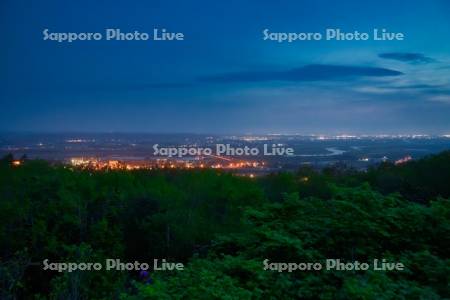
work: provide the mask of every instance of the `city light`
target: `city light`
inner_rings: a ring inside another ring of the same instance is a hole
[[[203,159],[188,161],[174,159],[174,160],[163,159],[149,160],[124,161],[116,160],[105,160],[94,158],[90,158],[74,157],[69,160],[69,164],[74,167],[92,170],[126,170],[130,171],[134,170],[171,169],[193,169],[197,168],[202,169],[207,169],[238,170],[242,172],[246,170],[263,169],[266,164],[265,162],[241,160],[224,164],[217,162],[218,158],[212,159],[209,157]]]
[[[395,165],[403,164],[407,162],[412,160],[412,158],[409,154],[408,156],[406,156],[400,159],[395,161]]]

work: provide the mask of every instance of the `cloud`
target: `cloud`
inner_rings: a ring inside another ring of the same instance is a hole
[[[448,88],[439,88],[441,89],[436,89],[424,91],[424,93],[431,95],[439,95],[450,96],[450,89]]]
[[[387,53],[382,53],[378,55],[380,58],[389,59],[405,62],[410,63],[430,63],[435,61],[435,60],[420,53],[397,52],[396,52],[391,52]]]
[[[363,77],[378,77],[403,75],[403,73],[398,71],[384,68],[373,67],[351,66],[314,64],[284,71],[269,71],[247,72],[243,72],[227,73],[216,75],[207,76],[199,78],[199,81],[221,83],[244,82],[284,81],[292,82],[315,81],[328,81],[333,80],[356,79]]]
[[[431,101],[443,103],[448,104],[450,104],[450,96],[446,95],[442,95],[438,96],[434,96],[428,99]]]
[[[384,85],[380,85],[375,88],[377,88],[381,90],[393,92],[404,91],[413,91],[424,92],[429,92],[434,93],[432,92],[438,91],[446,87],[445,85],[441,85],[421,84],[412,84],[400,85],[386,84]]]
[[[445,85],[439,85],[421,84],[413,84],[409,85],[393,86],[391,86],[391,88],[400,89],[434,89],[443,87]]]

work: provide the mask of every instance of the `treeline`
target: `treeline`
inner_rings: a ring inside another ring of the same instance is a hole
[[[384,164],[361,173],[344,167],[331,167],[319,172],[304,167],[296,173],[279,173],[256,179],[233,176],[227,173],[209,170],[121,171],[94,171],[74,169],[66,166],[52,166],[45,162],[23,158],[20,165],[14,165],[10,156],[0,160],[0,299],[324,299],[437,299],[449,297],[450,251],[450,151],[398,166]],[[185,271],[151,272],[144,277],[138,272],[105,271],[60,273],[42,269],[43,259],[55,262],[104,262],[106,258],[119,258],[123,261],[151,262],[155,257],[185,263]],[[327,258],[338,258],[344,261],[369,261],[375,258],[404,263],[406,270],[399,272],[361,271],[317,271],[282,273],[263,269],[263,259],[278,262],[307,262],[322,261]]]

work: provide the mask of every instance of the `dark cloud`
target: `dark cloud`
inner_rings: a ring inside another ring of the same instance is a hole
[[[427,90],[423,92],[430,95],[446,95],[450,96],[450,88],[443,88],[441,89]]]
[[[395,52],[391,52],[387,53],[383,53],[379,54],[379,58],[390,59],[404,62],[413,63],[430,63],[435,61],[435,60],[420,53]]]
[[[407,90],[411,89],[412,90],[422,90],[435,89],[439,89],[445,87],[444,85],[439,85],[421,84],[410,84],[412,85],[393,86],[391,85],[383,86],[390,89]]]
[[[206,82],[228,83],[235,82],[252,82],[275,81],[289,81],[293,82],[310,81],[324,81],[331,80],[356,79],[360,77],[373,77],[396,76],[404,74],[398,71],[384,68],[372,67],[351,66],[329,65],[324,65],[316,64],[314,65],[308,65],[298,68],[282,71],[270,71],[244,72],[228,73],[203,77],[199,80]]]

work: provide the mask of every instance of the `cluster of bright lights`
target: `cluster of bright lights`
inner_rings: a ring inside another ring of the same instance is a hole
[[[264,162],[250,161],[242,161],[219,163],[195,161],[182,161],[161,159],[151,162],[146,161],[130,162],[122,162],[118,160],[101,160],[94,158],[72,158],[70,161],[70,165],[81,168],[86,168],[100,170],[108,169],[111,170],[125,170],[148,169],[191,169],[198,168],[227,169],[239,169],[260,168],[266,165]]]

